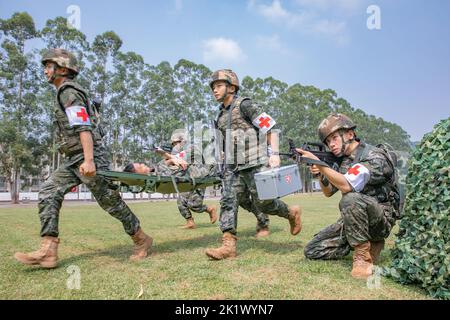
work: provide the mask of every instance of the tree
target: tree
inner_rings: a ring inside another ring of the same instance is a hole
[[[100,35],[96,36],[91,47],[91,54],[89,54],[88,59],[91,64],[91,68],[89,71],[89,77],[92,85],[91,90],[93,92],[98,96],[103,105],[108,102],[107,96],[111,93],[107,90],[110,88],[110,80],[112,77],[113,72],[107,68],[109,62],[115,57],[122,45],[122,41],[118,35],[112,31],[107,31]]]
[[[113,167],[117,168],[119,164],[127,160],[144,161],[144,149],[148,136],[145,126],[146,121],[151,121],[151,115],[146,107],[141,91],[142,85],[142,77],[145,67],[143,57],[133,52],[122,53],[118,52],[114,59],[114,68],[115,72],[111,81],[111,92],[112,94],[109,105],[109,122],[105,124],[106,131],[113,133],[109,137],[112,143],[111,147],[113,163]]]
[[[20,175],[23,170],[30,169],[35,162],[33,156],[35,144],[30,144],[31,138],[39,139],[40,136],[36,128],[39,111],[36,99],[37,66],[33,61],[33,55],[25,52],[25,42],[38,36],[33,19],[26,13],[15,13],[10,19],[0,20],[0,31],[5,37],[1,45],[3,58],[0,68],[1,94],[0,107],[2,134],[0,144],[2,153],[0,157],[1,164],[0,173],[6,176],[6,179],[10,186],[12,203],[18,203],[20,186]]]
[[[168,62],[162,62],[156,66],[149,66],[143,74],[143,85],[142,92],[146,105],[152,118],[147,118],[146,129],[150,137],[152,137],[151,141],[159,144],[168,142],[173,131],[178,128],[186,128],[185,124],[180,118],[180,107],[176,100],[177,86],[173,74],[173,69]]]
[[[192,129],[195,121],[200,121],[205,122],[214,117],[215,113],[214,107],[215,105],[208,82],[211,74],[210,70],[202,64],[198,65],[182,58],[174,67],[174,77],[177,88],[175,98],[176,106],[180,111],[179,113],[181,122],[189,129]]]

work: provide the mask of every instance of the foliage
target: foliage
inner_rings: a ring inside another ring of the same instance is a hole
[[[419,283],[423,288],[427,289],[432,296],[450,300],[450,190],[449,186],[450,170],[450,117],[436,125],[433,132],[426,135],[410,159],[409,170],[406,182],[406,201],[399,232],[392,255],[393,260],[390,268],[385,271],[387,275],[402,283]]]

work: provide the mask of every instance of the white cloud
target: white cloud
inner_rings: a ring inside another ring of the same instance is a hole
[[[350,42],[350,38],[347,32],[346,27],[346,22],[338,22],[325,19],[316,21],[312,26],[311,25],[313,32],[331,37],[340,45],[345,45]]]
[[[246,55],[245,55],[237,42],[233,40],[219,37],[220,38],[213,38],[203,41],[203,58],[206,63],[222,62],[223,63],[237,63],[246,60]]]
[[[278,34],[273,34],[275,35],[267,36],[260,36],[262,35],[257,36],[256,41],[257,45],[261,48],[266,49],[282,54],[290,54],[291,52],[282,43]]]
[[[273,20],[290,19],[292,18],[292,15],[282,7],[280,1],[276,0],[270,5],[266,5],[262,4],[258,6],[258,11],[265,17]]]
[[[256,10],[256,12],[272,22],[285,24],[291,27],[296,27],[300,26],[304,23],[307,18],[304,14],[294,14],[290,12],[283,8],[279,0],[274,0],[271,5],[261,4],[255,2],[257,1],[253,0],[249,2],[249,8]]]
[[[302,7],[308,9],[313,10],[330,11],[330,10],[341,13],[349,14],[353,14],[362,8],[364,4],[368,2],[368,0],[295,0],[296,3]]]
[[[299,11],[289,11],[283,7],[281,0],[273,0],[271,4],[260,3],[255,0],[250,0],[248,4],[249,10],[253,11],[266,18],[269,22],[278,24],[299,32],[319,36],[325,36],[332,39],[339,44],[345,44],[349,42],[350,38],[348,34],[347,25],[345,21],[332,19],[322,13],[318,13],[317,9],[324,10],[329,10],[333,11],[334,6],[344,9],[352,10],[361,4],[364,0],[296,0],[296,3],[303,7]]]

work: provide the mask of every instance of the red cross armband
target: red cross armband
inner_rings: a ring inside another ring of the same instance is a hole
[[[259,129],[259,131],[265,134],[276,124],[276,122],[271,116],[264,112],[263,113],[256,117],[252,122],[253,125]]]
[[[181,152],[175,155],[175,157],[183,160],[186,160],[186,152],[184,151]]]
[[[368,169],[363,165],[358,163],[358,164],[353,165],[344,175],[345,178],[356,192],[358,192],[362,191],[369,180],[370,176],[370,173]]]
[[[87,109],[83,106],[72,106],[64,108],[69,121],[69,123],[71,127],[78,126],[91,126],[91,123],[89,115],[86,110]]]

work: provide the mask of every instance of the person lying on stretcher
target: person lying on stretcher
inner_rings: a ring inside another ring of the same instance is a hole
[[[192,145],[184,148],[182,151],[174,149],[171,154],[164,152],[159,153],[165,158],[154,166],[149,166],[143,163],[136,162],[134,163],[129,163],[122,171],[127,172],[150,175],[156,175],[171,176],[191,178],[195,179],[214,176],[214,166],[210,165],[206,165],[202,163],[204,161],[198,161],[198,159],[202,159],[202,157],[193,157],[196,150]]]

